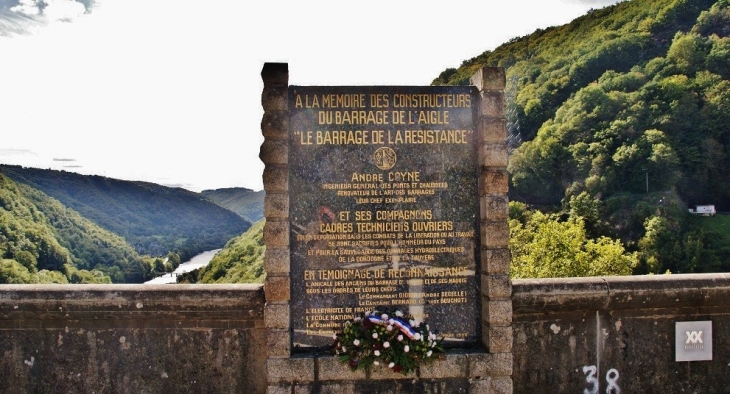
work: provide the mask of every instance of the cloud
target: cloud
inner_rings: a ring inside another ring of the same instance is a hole
[[[65,158],[53,158],[52,161],[57,162],[75,162],[76,160],[77,159]]]
[[[28,33],[32,28],[45,25],[55,22],[71,22],[85,14],[90,13],[96,4],[96,0],[0,0],[0,36],[8,36]]]
[[[26,33],[30,25],[39,23],[37,18],[32,17],[5,9],[0,8],[0,36],[8,36]]]
[[[180,188],[189,190],[194,191],[199,191],[199,187],[198,189],[195,185],[188,183],[159,183],[160,185],[171,188]]]
[[[18,3],[10,8],[10,11],[19,13],[24,14],[28,16],[33,16],[40,15],[41,11],[42,2],[37,2],[34,0],[19,0]]]
[[[44,0],[47,4],[44,10],[44,15],[51,20],[64,21],[70,22],[86,13],[86,6],[79,2],[72,0]]]
[[[20,156],[31,155],[36,155],[36,153],[31,150],[27,149],[12,149],[0,148],[0,157]]]

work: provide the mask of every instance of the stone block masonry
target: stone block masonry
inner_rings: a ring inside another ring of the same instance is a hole
[[[262,393],[266,391],[263,307],[264,295],[260,285],[1,285],[0,291],[0,393],[197,393],[204,392],[227,393]]]
[[[479,147],[480,157],[479,191],[481,211],[481,245],[483,258],[481,267],[482,341],[492,354],[500,354],[509,359],[512,349],[512,330],[511,283],[509,279],[509,228],[507,223],[508,187],[505,104],[504,103],[504,90],[506,85],[505,72],[503,68],[482,68],[473,75],[469,82],[479,90],[480,96],[478,111],[478,121],[481,139]],[[490,374],[493,379],[490,388],[497,392],[512,392],[511,369],[506,367],[504,370]],[[502,264],[491,263],[497,255],[502,257]]]
[[[289,258],[290,232],[288,221],[289,210],[288,151],[288,113],[287,109],[288,65],[281,63],[269,63],[262,71],[264,86],[262,94],[262,105],[264,112],[262,123],[262,133],[265,139],[260,151],[260,158],[265,165],[263,176],[264,188],[266,195],[264,210],[266,221],[263,237],[267,250],[265,261],[266,276],[264,288],[267,303],[264,311],[266,328],[265,333],[266,339],[264,348],[270,364],[278,358],[288,362],[291,352],[291,338],[289,304],[290,298],[290,262]],[[267,366],[268,375],[272,380],[277,374],[278,368]]]

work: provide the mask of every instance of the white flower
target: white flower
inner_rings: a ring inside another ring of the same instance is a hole
[[[377,361],[374,361],[373,364],[377,366],[381,364]]]
[[[416,333],[414,336],[414,339],[417,340],[421,339],[421,335],[420,333]]]
[[[403,335],[398,335],[397,337],[398,341],[402,341],[403,339]]]
[[[428,357],[430,357],[431,356],[433,352],[430,350],[429,350],[426,355]]]
[[[345,346],[342,346],[342,351],[344,352],[348,351],[347,350]]]
[[[398,309],[395,313],[396,316],[399,317],[403,317],[403,313],[399,310]]]
[[[393,330],[393,326],[392,325],[388,325],[387,327],[386,325],[386,329],[387,331],[391,331]]]
[[[404,352],[408,353],[410,349],[408,345],[407,344],[404,348]]]
[[[367,317],[370,316],[371,312],[367,311],[366,311],[364,315]]]
[[[374,353],[375,356],[380,356],[380,352],[379,350],[375,350]]]
[[[430,340],[434,340],[436,339],[436,335],[432,333],[429,333],[428,338]]]
[[[430,331],[430,328],[428,324],[426,324],[426,329]]]
[[[393,368],[395,366],[394,362],[390,362],[392,363],[389,363],[388,368]]]
[[[376,339],[378,338],[378,335],[375,331],[372,335],[373,338]]]
[[[411,320],[413,319],[409,320],[409,325],[413,327],[417,326],[416,325],[416,324],[415,320]]]
[[[337,340],[337,334],[335,334],[337,333],[333,334],[333,339],[336,340]]]
[[[353,342],[353,343],[355,346],[359,346],[360,345],[360,341],[357,339],[356,338]]]
[[[390,343],[387,341],[386,340],[383,344],[383,348],[388,348],[390,347]]]
[[[383,314],[382,313],[381,318],[383,321],[387,321],[389,320],[389,316],[387,314]]]
[[[354,322],[359,322],[363,319],[360,317],[355,317],[354,320]]]

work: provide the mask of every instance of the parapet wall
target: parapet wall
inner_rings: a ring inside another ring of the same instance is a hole
[[[259,285],[43,285],[2,285],[0,292],[0,393],[264,393],[266,385],[263,316],[264,294]]]
[[[683,392],[706,393],[728,392],[730,371],[730,274],[693,274],[689,275],[673,275],[527,280],[513,280],[514,388],[516,393],[536,392],[559,393],[604,393],[679,393]],[[713,361],[675,362],[675,322],[698,321],[712,320]]]
[[[171,285],[151,286],[129,285],[4,285],[0,289],[0,387],[2,393],[52,392],[107,393],[265,393],[267,385],[265,372],[264,297],[260,285]],[[513,280],[514,393],[612,392],[711,393],[728,391],[727,377],[730,372],[730,280],[729,274],[709,274],[531,280]],[[394,381],[385,376],[362,383],[372,392],[411,392],[417,389],[436,392],[438,387],[426,384],[435,372],[445,376],[466,376],[477,381],[486,361],[483,354],[450,357],[418,373],[418,379]],[[674,362],[675,321],[709,320],[713,321],[713,361]],[[342,369],[333,359],[319,359],[319,379],[328,379],[321,374]],[[272,372],[289,376],[297,371],[283,370]],[[352,385],[341,386],[354,392]]]

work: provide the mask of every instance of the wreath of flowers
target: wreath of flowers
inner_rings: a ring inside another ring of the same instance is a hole
[[[345,322],[342,331],[334,334],[334,350],[340,361],[349,365],[352,370],[365,369],[380,365],[386,366],[394,371],[406,374],[416,369],[419,365],[442,357],[445,351],[442,344],[443,338],[438,339],[435,333],[431,332],[429,325],[416,322],[410,315],[406,315],[397,309],[391,313],[375,310],[371,312],[365,312],[361,316]]]

